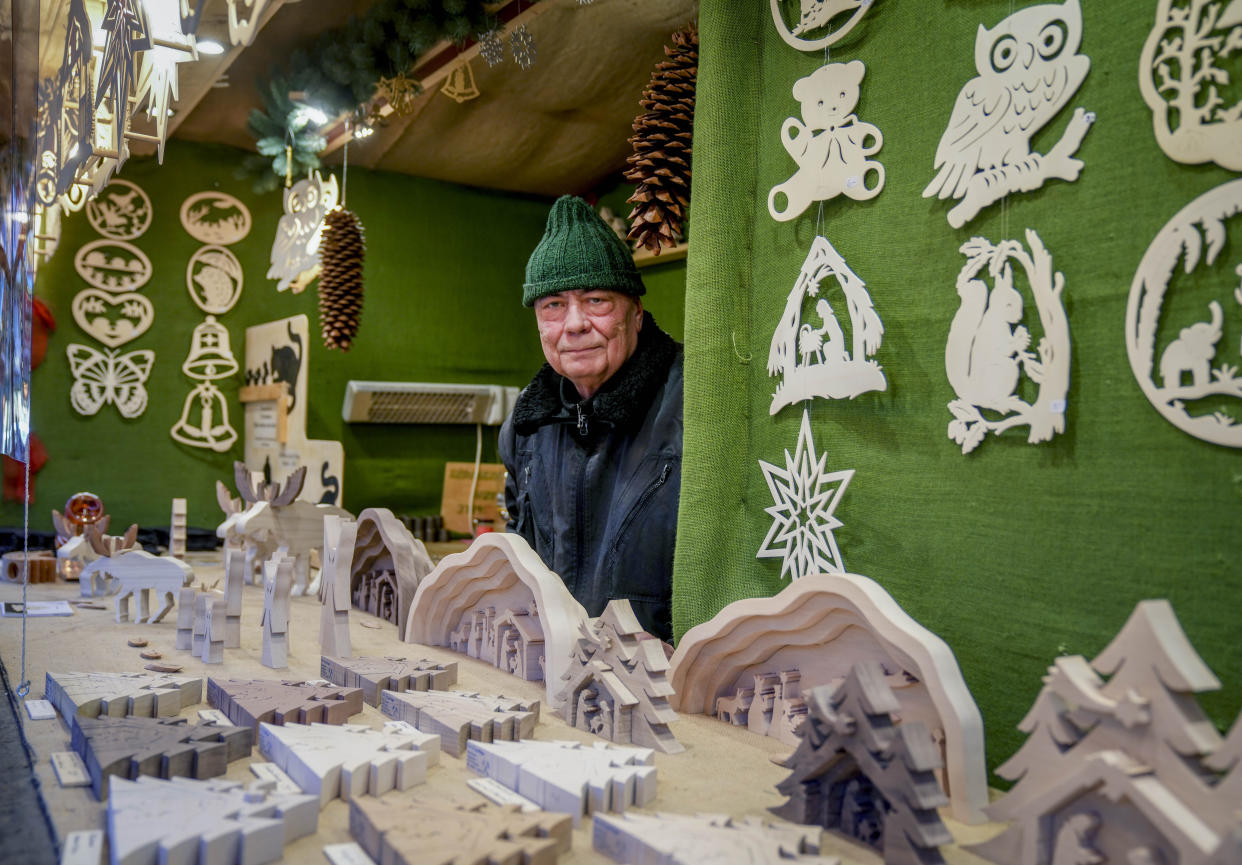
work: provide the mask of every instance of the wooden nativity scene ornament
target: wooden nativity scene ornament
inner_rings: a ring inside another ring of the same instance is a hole
[[[284,213],[279,222],[272,247],[267,278],[277,280],[277,290],[282,292],[289,289],[296,294],[304,290],[318,275],[320,243],[326,214],[337,206],[339,192],[336,177],[332,174],[325,182],[317,170],[313,175],[294,184],[283,191]]]
[[[880,365],[871,358],[880,347],[884,329],[864,284],[826,238],[816,237],[790,292],[770,345],[767,369],[770,376],[780,378],[768,411],[773,415],[786,406],[816,398],[832,399],[853,398],[865,392],[887,390],[887,382]],[[840,308],[842,297],[848,312],[848,339],[829,298],[833,294]],[[840,293],[822,285],[830,276],[839,287]],[[811,299],[815,299],[813,318],[803,310]]]
[[[1030,139],[1072,99],[1091,68],[1088,56],[1078,53],[1082,35],[1082,19],[1079,0],[1068,0],[1061,4],[1043,4],[1019,9],[990,29],[980,24],[975,39],[975,65],[979,74],[962,87],[936,152],[934,166],[938,173],[922,192],[923,197],[960,200],[946,214],[950,225],[960,229],[983,209],[1013,192],[1029,192],[1039,188],[1049,179],[1077,180],[1084,164],[1074,156],[1096,116],[1077,107],[1059,141],[1045,154],[1030,151]]]
[[[1187,205],[1164,226],[1150,244],[1135,275],[1126,307],[1125,337],[1130,366],[1143,393],[1161,415],[1184,432],[1208,442],[1229,447],[1242,447],[1242,378],[1236,357],[1231,364],[1224,359],[1235,347],[1221,343],[1226,320],[1236,322],[1242,310],[1242,263],[1220,261],[1227,244],[1229,226],[1236,226],[1242,207],[1242,180],[1233,180],[1206,192]],[[1214,265],[1218,274],[1227,267],[1237,278],[1232,296],[1224,295],[1199,308],[1202,318],[1180,317],[1173,321],[1168,310],[1179,308],[1169,296],[1205,284]],[[1176,325],[1182,325],[1175,336],[1171,336]]]
[[[1061,862],[1181,863],[1191,865],[1237,861],[1242,831],[1242,722],[1236,722],[1223,740],[1194,695],[1220,689],[1220,683],[1193,649],[1167,600],[1140,602],[1115,638],[1090,662],[1078,655],[1057,657],[1043,679],[1044,685],[1019,727],[1029,738],[996,773],[1015,784],[986,810],[990,819],[1010,823],[1006,831],[967,849],[999,865],[1054,865]]]
[[[386,508],[367,508],[358,515],[355,545],[349,564],[349,589],[353,606],[396,625],[398,639],[404,640],[410,606],[419,583],[434,568],[423,542],[414,537],[406,525]]]
[[[846,36],[852,30],[871,7],[873,0],[796,0],[770,0],[771,12],[776,30],[786,44],[795,49],[806,52],[814,52],[834,44]]]
[[[1152,112],[1153,128],[1158,145],[1171,160],[1188,165],[1213,162],[1230,171],[1242,171],[1242,101],[1237,100],[1237,81],[1242,69],[1237,62],[1242,45],[1242,2],[1223,0],[1186,4],[1158,0],[1153,27],[1144,44],[1139,64],[1139,86],[1144,100]],[[1231,105],[1227,98],[1231,93],[1235,99]]]
[[[801,105],[801,120],[789,116],[781,126],[780,141],[798,168],[789,179],[772,188],[768,197],[768,210],[773,219],[784,223],[801,215],[811,203],[830,200],[842,194],[857,201],[871,200],[882,191],[885,178],[884,165],[870,158],[882,148],[883,136],[876,126],[858,119],[854,113],[865,68],[861,61],[856,60],[846,63],[829,63],[793,85],[793,98]]]
[[[804,409],[794,454],[786,448],[784,468],[759,459],[759,465],[775,504],[764,510],[773,521],[757,554],[756,558],[778,558],[782,560],[780,576],[796,580],[811,574],[845,572],[834,532],[844,524],[833,514],[854,474],[854,470],[826,471],[827,454],[817,454],[811,430],[808,411]]]
[[[956,280],[960,304],[949,330],[945,358],[946,374],[958,397],[947,404],[954,418],[948,425],[948,435],[966,454],[976,448],[990,432],[996,435],[1016,426],[1028,426],[1028,443],[1043,442],[1064,431],[1071,353],[1070,331],[1063,303],[1064,276],[1053,269],[1051,256],[1034,230],[1026,229],[1026,248],[1018,241],[1006,240],[994,245],[983,237],[974,237],[960,248],[967,260]],[[1043,335],[1035,352],[1030,352],[1031,334],[1024,325],[1024,297],[1015,284],[1013,261],[1020,265],[1037,309]],[[1037,397],[1028,403],[1018,395],[1024,376],[1038,387]],[[981,276],[985,273],[993,280],[991,289]]]
[[[239,365],[231,350],[229,331],[210,315],[193,330],[190,351],[182,365],[182,373],[198,382],[186,397],[180,418],[170,431],[171,437],[179,443],[192,447],[207,449],[222,453],[228,450],[236,440],[237,432],[230,423],[227,398],[214,382],[230,377],[238,371]]]

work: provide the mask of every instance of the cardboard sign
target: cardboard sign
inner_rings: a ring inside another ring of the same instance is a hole
[[[468,503],[475,466],[473,462],[446,462],[441,512],[445,528],[452,532],[473,535],[473,528],[469,523]],[[499,519],[498,497],[503,491],[505,469],[503,464],[485,464],[480,465],[474,499],[473,517],[476,521],[491,522]]]

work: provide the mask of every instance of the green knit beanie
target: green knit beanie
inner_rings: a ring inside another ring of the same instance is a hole
[[[550,211],[543,237],[528,260],[523,291],[523,305],[530,308],[539,297],[574,289],[608,289],[632,296],[644,295],[645,289],[633,260],[632,253],[617,235],[583,199],[566,195],[557,200]]]

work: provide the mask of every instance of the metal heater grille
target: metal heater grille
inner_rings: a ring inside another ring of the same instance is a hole
[[[494,385],[470,385],[350,381],[347,386],[343,414],[344,420],[352,422],[405,424],[476,424],[499,425],[507,415],[518,392],[517,388]]]

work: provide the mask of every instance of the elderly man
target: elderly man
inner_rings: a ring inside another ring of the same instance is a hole
[[[683,365],[682,347],[660,329],[641,303],[645,289],[627,247],[583,200],[566,195],[553,204],[544,235],[527,264],[522,304],[534,310],[546,363],[521,394],[500,433],[500,454],[509,474],[505,489],[510,531],[521,534],[593,617],[599,615],[610,599],[628,597],[643,628],[664,640],[671,639],[671,577],[680,486]]]

